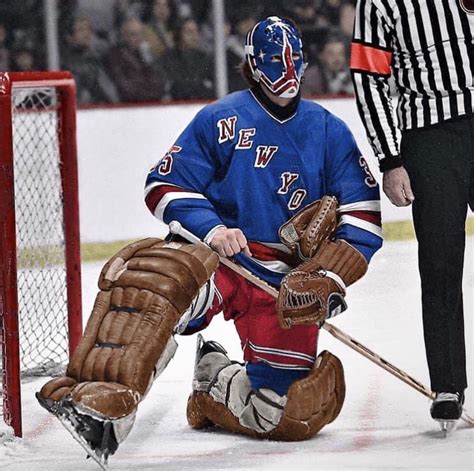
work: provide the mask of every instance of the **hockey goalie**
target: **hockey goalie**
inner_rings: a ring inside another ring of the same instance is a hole
[[[346,309],[346,287],[363,277],[373,254],[381,245],[379,190],[347,126],[317,103],[301,99],[299,91],[305,64],[300,33],[291,21],[272,16],[256,24],[247,36],[244,72],[250,88],[230,95],[203,108],[147,176],[145,201],[153,215],[166,224],[176,220],[203,243],[189,243],[181,238],[145,239],[124,248],[103,267],[99,282],[100,291],[79,346],[72,357],[65,376],[48,382],[36,396],[42,405],[60,419],[103,462],[131,432],[138,406],[176,351],[175,336],[196,334],[206,328],[217,314],[234,323],[242,345],[244,364],[231,360],[222,345],[199,335],[192,390],[187,405],[187,419],[192,428],[214,427],[259,438],[290,441],[309,439],[338,416],[344,401],[345,385],[341,361],[328,351],[317,353],[318,334],[321,323]],[[218,261],[219,257],[230,257],[254,276],[279,289],[278,300]]]

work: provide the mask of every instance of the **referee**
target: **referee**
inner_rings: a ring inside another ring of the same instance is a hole
[[[474,0],[358,0],[351,57],[351,69],[359,112],[383,174],[383,190],[396,207],[412,204],[414,224],[419,247],[418,259],[421,279],[424,337],[432,390],[437,394],[430,408],[432,417],[441,422],[456,420],[461,416],[465,389],[467,385],[462,292],[462,281],[465,241],[465,224],[468,205],[474,210],[474,99],[473,72]],[[392,75],[397,93],[397,117],[393,111],[389,82]]]

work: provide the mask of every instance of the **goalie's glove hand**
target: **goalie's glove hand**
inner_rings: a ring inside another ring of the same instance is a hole
[[[223,257],[230,257],[241,252],[248,256],[252,255],[248,247],[246,237],[240,229],[222,227],[217,229],[213,235],[211,240],[208,242],[210,247]]]
[[[345,289],[343,281],[337,276],[324,270],[306,271],[295,269],[286,275],[282,281],[277,302],[277,311],[280,324],[282,328],[289,328],[295,325],[320,325],[327,319],[341,313],[347,309],[345,299]]]

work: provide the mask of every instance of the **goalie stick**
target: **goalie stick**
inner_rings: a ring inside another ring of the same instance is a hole
[[[430,399],[434,399],[435,393],[425,386],[420,382],[380,356],[337,327],[325,321],[320,326],[334,337],[372,362],[385,370],[414,389]],[[227,258],[219,256],[220,262],[240,275],[272,296],[276,299],[278,296],[278,290],[256,276],[249,271],[233,262]],[[171,221],[169,225],[169,229],[172,234],[178,235],[191,242],[205,244],[199,238],[187,230],[177,221]],[[464,407],[461,419],[472,426],[474,426],[474,419],[467,412]]]

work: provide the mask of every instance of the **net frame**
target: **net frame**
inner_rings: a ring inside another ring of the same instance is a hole
[[[39,72],[9,73],[0,73],[0,155],[0,341],[2,350],[3,420],[12,428],[16,436],[22,437],[21,402],[21,377],[19,311],[17,276],[18,262],[15,204],[15,168],[13,110],[13,100],[14,92],[20,89],[55,88],[58,105],[53,109],[57,115],[58,125],[56,135],[58,141],[60,180],[63,209],[64,251],[67,305],[68,343],[69,357],[76,348],[82,333],[81,280],[81,270],[79,224],[78,179],[76,135],[76,87],[71,72]]]

